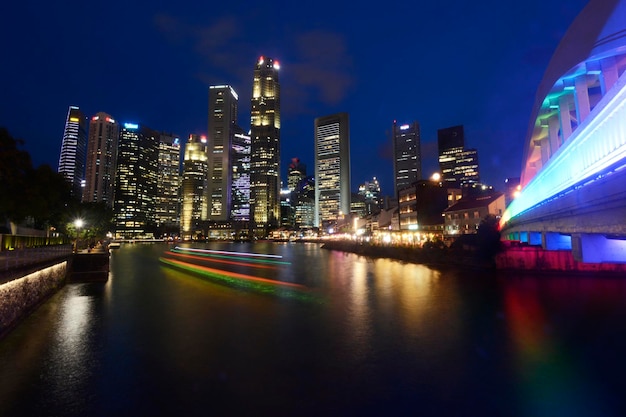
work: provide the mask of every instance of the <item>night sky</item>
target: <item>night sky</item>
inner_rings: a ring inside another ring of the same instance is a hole
[[[313,174],[313,118],[343,111],[350,113],[352,190],[376,175],[385,194],[392,194],[393,181],[390,131],[394,119],[403,124],[417,119],[422,129],[422,164],[425,177],[437,170],[437,129],[461,124],[465,126],[466,148],[478,148],[482,181],[501,189],[505,178],[520,176],[523,144],[536,88],[558,43],[587,0],[503,0],[427,2],[419,1],[364,3],[334,1],[304,2],[193,1],[159,2],[113,0],[106,2],[11,2],[3,5],[0,29],[0,126],[6,127],[13,136],[23,139],[35,165],[46,163],[56,169],[68,105],[78,105],[89,117],[102,110],[121,122],[133,122],[186,137],[191,133],[207,133],[208,85],[231,84],[239,95],[239,125],[248,130],[253,69],[259,56],[266,55],[280,61],[282,124],[281,135],[282,179],[286,182],[286,169],[292,157],[299,157]]]

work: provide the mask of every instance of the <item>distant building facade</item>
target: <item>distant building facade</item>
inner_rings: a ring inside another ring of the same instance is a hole
[[[208,199],[209,206],[207,219],[215,221],[227,221],[230,217],[232,197],[232,167],[233,163],[231,151],[236,130],[238,102],[238,96],[234,89],[228,85],[209,86],[208,138],[209,168]]]
[[[115,184],[115,199],[113,207],[115,220],[115,232],[117,238],[154,237],[156,222],[157,188],[159,145],[159,133],[147,127],[132,123],[126,123],[121,126],[119,140],[119,149],[117,159],[117,168]]]
[[[268,227],[278,226],[280,218],[280,131],[281,127],[280,108],[280,87],[278,74],[279,63],[271,58],[261,56],[254,69],[253,88],[251,102],[251,157],[250,180],[250,202],[251,218],[253,233],[260,235],[266,235]]]
[[[155,218],[157,229],[164,234],[178,234],[180,227],[180,197],[181,175],[180,171],[181,153],[181,145],[179,136],[169,133],[159,133],[158,168],[156,206]]]
[[[438,140],[439,162],[442,181],[452,187],[462,188],[480,182],[478,155],[477,149],[465,149],[464,129],[462,125],[450,127],[438,130]]]
[[[70,106],[66,118],[58,167],[58,173],[62,174],[65,179],[71,186],[71,195],[76,199],[80,200],[82,196],[82,187],[85,176],[85,171],[87,140],[87,120],[80,108],[76,106]]]
[[[481,222],[487,215],[494,215],[497,219],[501,217],[505,209],[505,194],[497,192],[490,195],[475,196],[465,196],[449,207],[444,211],[445,219],[445,229],[444,236],[448,238],[453,238],[463,234],[472,234],[476,233]]]
[[[248,222],[250,219],[250,169],[251,147],[251,139],[249,134],[245,133],[243,129],[237,127],[234,134],[231,149],[231,168],[232,172],[231,187],[231,195],[230,218],[233,222]]]
[[[109,208],[113,207],[117,165],[118,149],[120,130],[119,124],[108,114],[104,112],[99,112],[89,120],[89,135],[87,151],[86,173],[85,184],[82,195],[82,201],[87,203],[98,202],[104,202]]]
[[[393,147],[394,157],[393,163],[394,173],[394,188],[396,195],[398,190],[406,187],[418,180],[422,178],[421,159],[421,150],[420,127],[419,123],[415,121],[409,124],[399,124],[394,120],[392,128]]]
[[[200,223],[207,219],[208,207],[207,195],[208,183],[208,161],[207,138],[203,136],[192,134],[185,145],[182,180],[182,198],[181,221],[181,229],[180,234],[182,239],[187,240],[192,239],[198,231],[202,231]]]
[[[350,214],[350,202],[351,198],[350,183],[350,148],[349,117],[347,113],[339,113],[332,115],[316,118],[314,124],[315,152],[315,183],[316,187],[315,210],[316,227],[323,227],[325,222],[335,222],[340,216]]]

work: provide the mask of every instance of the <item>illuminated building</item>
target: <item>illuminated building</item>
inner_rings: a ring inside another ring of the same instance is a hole
[[[313,176],[308,176],[299,182],[297,187],[294,191],[295,197],[295,218],[294,222],[296,227],[301,228],[312,228],[315,224],[315,182]]]
[[[154,230],[156,223],[157,186],[159,147],[159,134],[149,128],[132,123],[124,123],[120,129],[115,186],[115,198],[113,207],[114,213],[116,238],[123,238],[154,237]]]
[[[89,125],[89,138],[88,142],[85,185],[82,195],[82,201],[87,203],[96,202],[103,202],[109,207],[113,206],[116,175],[119,135],[120,126],[111,116],[104,112],[100,112],[91,118]]]
[[[491,195],[473,196],[465,196],[451,206],[444,210],[445,220],[445,227],[444,236],[452,238],[464,234],[475,234],[482,220],[488,215],[492,215],[498,218],[502,217],[505,207],[505,197],[503,193],[492,193]]]
[[[208,150],[209,178],[207,194],[208,198],[208,219],[214,221],[228,221],[231,211],[232,191],[232,180],[233,164],[231,151],[236,130],[237,117],[238,95],[230,85],[209,86],[208,138]]]
[[[364,215],[369,215],[374,214],[380,211],[382,205],[381,198],[381,193],[380,184],[375,176],[371,181],[367,181],[359,186],[358,195],[360,196],[359,200],[360,200],[364,203],[363,212]]]
[[[208,207],[207,195],[208,183],[208,161],[207,140],[205,136],[191,135],[190,136],[185,146],[183,166],[182,191],[181,228],[180,234],[182,238],[186,240],[191,239],[200,228],[200,222],[207,219]]]
[[[230,219],[234,222],[248,222],[250,218],[250,154],[251,142],[250,135],[245,133],[241,128],[236,127],[231,148],[232,174],[231,208],[230,213]]]
[[[297,189],[298,185],[306,176],[306,165],[301,163],[299,158],[295,157],[297,158],[292,158],[292,161],[288,168],[288,189],[292,192]]]
[[[178,234],[180,227],[180,187],[181,181],[180,168],[181,148],[179,136],[161,132],[159,136],[158,169],[156,205],[156,225],[161,235],[165,233],[169,234],[174,233]]]
[[[349,118],[348,113],[339,113],[333,115],[316,118],[314,124],[315,152],[315,182],[316,186],[315,211],[315,226],[319,227],[329,223],[336,222],[339,217],[350,213],[350,201],[351,197],[350,184],[350,151]]]
[[[71,192],[73,197],[80,199],[82,195],[82,183],[85,177],[85,165],[87,141],[86,119],[79,107],[74,106],[70,106],[67,113],[58,167],[58,171],[67,181],[71,186]]]
[[[260,57],[254,69],[253,88],[251,102],[251,156],[250,179],[250,203],[252,227],[257,235],[266,235],[266,227],[277,226],[280,218],[280,130],[281,126],[280,111],[280,86],[278,78],[279,62],[267,57]]]
[[[421,154],[420,127],[418,122],[414,122],[410,124],[404,124],[400,125],[394,120],[392,128],[394,160],[394,189],[397,195],[398,190],[408,186],[421,178]]]
[[[463,125],[460,125],[438,130],[438,139],[439,161],[442,181],[452,187],[463,188],[480,181],[479,171],[478,154],[477,150],[473,149],[465,149]]]

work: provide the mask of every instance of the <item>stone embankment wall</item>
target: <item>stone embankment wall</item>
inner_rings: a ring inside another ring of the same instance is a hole
[[[43,301],[45,300],[64,284],[66,277],[68,265],[68,261],[64,261],[57,264],[44,268],[38,271],[0,285],[0,338],[10,331],[21,319],[27,315]]]

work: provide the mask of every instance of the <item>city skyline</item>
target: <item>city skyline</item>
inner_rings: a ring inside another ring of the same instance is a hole
[[[75,104],[90,117],[103,110],[121,122],[139,123],[186,138],[190,134],[207,134],[206,93],[209,85],[231,84],[240,95],[240,126],[248,129],[249,110],[245,104],[251,97],[250,66],[258,56],[266,54],[281,61],[282,108],[281,145],[281,180],[286,180],[286,169],[291,158],[297,157],[311,167],[313,163],[313,119],[342,111],[350,114],[352,140],[356,145],[351,148],[353,192],[358,184],[376,175],[386,196],[393,192],[391,123],[419,122],[422,129],[423,177],[429,176],[437,168],[436,129],[457,125],[465,125],[467,147],[477,149],[481,157],[481,177],[498,188],[504,179],[520,175],[523,141],[535,92],[549,60],[565,30],[587,1],[564,2],[554,1],[511,4],[494,2],[470,7],[459,1],[448,5],[390,5],[380,10],[358,10],[345,5],[336,6],[336,13],[323,19],[305,17],[296,5],[238,7],[237,11],[226,5],[189,5],[184,13],[179,5],[154,6],[111,3],[107,16],[118,29],[115,34],[85,24],[91,7],[44,6],[28,12],[22,4],[10,4],[7,13],[13,17],[2,30],[7,61],[13,64],[0,69],[2,99],[0,121],[14,136],[24,139],[35,164],[47,163],[54,168],[58,159],[67,107]],[[280,21],[261,34],[250,23],[269,15],[280,8]],[[419,27],[398,24],[398,17],[411,14],[419,16]],[[159,65],[119,65],[123,62],[146,62],[158,58]],[[70,51],[76,59],[67,62],[57,59]],[[110,61],[99,59],[105,49]],[[349,20],[359,25],[344,25]]]

